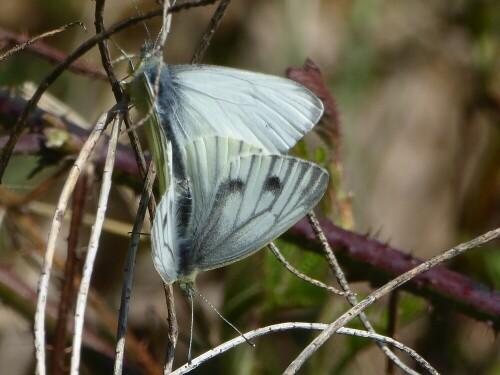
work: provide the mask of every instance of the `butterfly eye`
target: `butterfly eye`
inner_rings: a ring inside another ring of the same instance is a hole
[[[264,191],[267,192],[267,191],[271,192],[275,194],[279,193],[282,189],[283,186],[281,181],[279,177],[277,176],[272,176],[267,179],[264,184]]]

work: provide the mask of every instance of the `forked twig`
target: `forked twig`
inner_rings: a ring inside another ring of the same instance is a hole
[[[332,336],[337,331],[375,302],[390,292],[416,276],[436,266],[473,248],[500,237],[500,227],[486,233],[470,241],[461,244],[441,254],[436,256],[405,273],[400,275],[372,293],[341,316],[335,321],[303,350],[299,355],[289,366],[284,373],[288,375],[295,374],[308,358]]]
[[[416,361],[430,373],[434,375],[438,375],[438,372],[423,358],[415,351],[403,344],[391,338],[374,333],[348,328],[341,328],[335,333],[366,338],[379,342],[391,345],[403,351]],[[194,369],[206,361],[219,355],[246,341],[241,335],[229,341],[222,344],[192,360],[190,364],[186,364],[174,371],[171,375],[178,375],[187,373]],[[245,338],[252,339],[270,333],[279,332],[292,329],[318,330],[323,331],[328,328],[328,324],[314,323],[293,322],[289,323],[282,323],[261,328],[245,333]]]
[[[122,373],[125,345],[125,338],[129,307],[130,298],[132,289],[135,261],[137,250],[139,244],[141,232],[145,215],[148,205],[150,199],[152,186],[156,175],[155,169],[153,164],[151,164],[147,175],[136,216],[133,228],[125,263],[124,278],[122,289],[118,322],[117,335],[116,356],[114,366],[114,374],[118,375]]]
[[[106,211],[112,179],[112,174],[116,152],[116,148],[120,132],[120,128],[123,121],[123,115],[121,111],[116,113],[107,153],[106,161],[103,173],[101,189],[96,216],[96,220],[91,232],[86,259],[84,264],[82,277],[75,310],[75,321],[72,350],[70,374],[74,375],[78,375],[79,371],[80,355],[84,320],[86,304],[94,264]]]
[[[34,327],[36,364],[36,374],[43,375],[46,373],[45,364],[45,309],[47,301],[48,290],[53,258],[57,240],[60,230],[62,222],[69,200],[79,176],[84,166],[96,144],[106,127],[108,123],[107,115],[103,115],[90,135],[78,156],[70,172],[59,198],[48,236],[47,247],[44,258],[41,275],[39,280],[37,304]]]
[[[328,242],[314,213],[315,212],[310,212],[307,217],[316,236],[320,241],[326,258],[336,277],[338,282],[342,289],[346,294],[346,298],[351,306],[355,306],[358,302],[355,294],[351,291],[346,278],[337,260],[335,255]],[[419,374],[405,364],[382,342],[376,342],[377,345],[387,357],[406,373],[413,375],[417,375]],[[364,327],[371,333],[376,333],[376,332],[366,315],[367,314],[361,313],[359,317]]]
[[[278,247],[272,242],[267,245],[276,257],[285,267],[289,271],[296,276],[311,284],[321,288],[325,289],[334,294],[341,295],[345,295],[345,292],[340,291],[332,287],[310,277],[302,273],[293,267],[284,257],[281,253]]]

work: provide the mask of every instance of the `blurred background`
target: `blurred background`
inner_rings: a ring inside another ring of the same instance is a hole
[[[309,56],[320,68],[337,103],[341,121],[344,180],[341,187],[352,199],[354,221],[352,230],[370,235],[423,260],[500,225],[500,2],[491,0],[398,1],[324,0],[233,0],[202,62],[280,75],[290,66],[299,67]],[[295,279],[266,250],[232,266],[200,275],[197,288],[243,331],[281,321],[331,321],[347,308],[345,301]],[[445,374],[497,374],[500,370],[497,333],[486,324],[429,305],[424,299],[401,293],[396,337],[416,350]],[[42,42],[69,54],[94,33],[94,1],[1,0],[0,5],[0,28],[30,37],[74,21],[84,22],[87,32],[76,26]],[[31,216],[33,223],[23,227],[17,215],[2,216],[0,232],[0,265],[35,290],[41,259],[32,249],[41,249],[65,175],[39,200]],[[104,231],[92,284],[106,309],[115,314],[118,310],[124,261],[130,229],[134,219],[137,197],[127,185],[114,188],[108,211],[109,217],[118,220]],[[150,261],[148,238],[141,243],[132,297],[130,329],[160,365],[164,358],[166,338],[163,287]],[[257,349],[242,347],[200,368],[199,373],[275,374],[281,371],[315,335],[296,332],[269,336],[257,342]],[[28,374],[33,372],[32,335],[29,308],[15,303],[11,295],[0,298],[0,374]],[[303,373],[378,374],[385,372],[385,358],[375,346],[360,339],[337,337],[311,358]],[[107,81],[67,72],[48,91],[92,126],[100,115],[115,103]],[[215,9],[214,5],[175,14],[165,56],[166,63],[188,63]],[[446,266],[498,290],[500,283],[500,253],[498,244],[472,250]],[[38,84],[54,65],[23,51],[0,63],[0,85],[13,87],[27,81]],[[195,306],[195,356],[236,335],[204,304]],[[3,187],[20,196],[57,171],[57,165],[28,180],[37,160],[19,156],[12,161]],[[323,259],[281,241],[286,257],[301,270],[329,283],[333,280]],[[113,57],[120,58],[121,50],[137,56],[148,35],[141,24],[114,36],[109,44]],[[138,13],[130,1],[107,1],[105,19],[107,27]],[[189,323],[189,308],[180,294],[177,301],[180,336],[178,364],[184,363]],[[84,373],[110,373],[107,357],[89,349],[84,358]],[[382,333],[387,326],[387,300],[369,309],[369,317]],[[100,58],[96,48],[83,56],[83,60],[100,68]],[[97,182],[88,197],[89,213],[95,209],[99,186]],[[104,320],[94,305],[88,313],[89,322]],[[154,1],[136,1],[142,12],[157,7]],[[116,63],[121,79],[128,79],[127,62]],[[361,297],[371,290],[366,283],[352,285]],[[147,22],[151,35],[157,35],[161,20]],[[65,260],[66,226],[61,235],[60,257]],[[56,301],[60,274],[56,274],[50,297]],[[113,343],[112,330],[98,329],[105,341]],[[129,373],[147,373],[131,359]],[[83,252],[90,229],[83,229],[81,246]],[[34,237],[24,234],[29,227],[35,232]]]

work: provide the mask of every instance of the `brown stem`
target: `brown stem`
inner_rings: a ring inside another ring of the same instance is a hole
[[[73,207],[68,240],[68,245],[67,258],[59,305],[58,315],[55,332],[52,362],[52,373],[56,375],[62,375],[67,373],[66,354],[65,356],[68,317],[74,306],[75,299],[74,280],[75,273],[78,263],[78,254],[77,249],[85,206],[89,183],[87,174],[83,173],[77,183],[75,189],[73,196]]]

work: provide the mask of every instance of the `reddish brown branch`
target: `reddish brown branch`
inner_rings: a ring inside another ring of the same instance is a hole
[[[420,259],[381,243],[375,239],[345,230],[334,225],[329,220],[321,220],[320,223],[330,245],[339,257],[350,280],[364,280],[369,281],[376,286],[384,283],[422,263]],[[493,325],[496,329],[500,328],[500,292],[444,267],[436,267],[415,278],[403,286],[404,289],[428,299],[433,303],[443,305],[468,315],[475,319],[485,321]],[[318,242],[307,220],[303,219],[290,230],[287,236],[309,248],[318,250]]]

